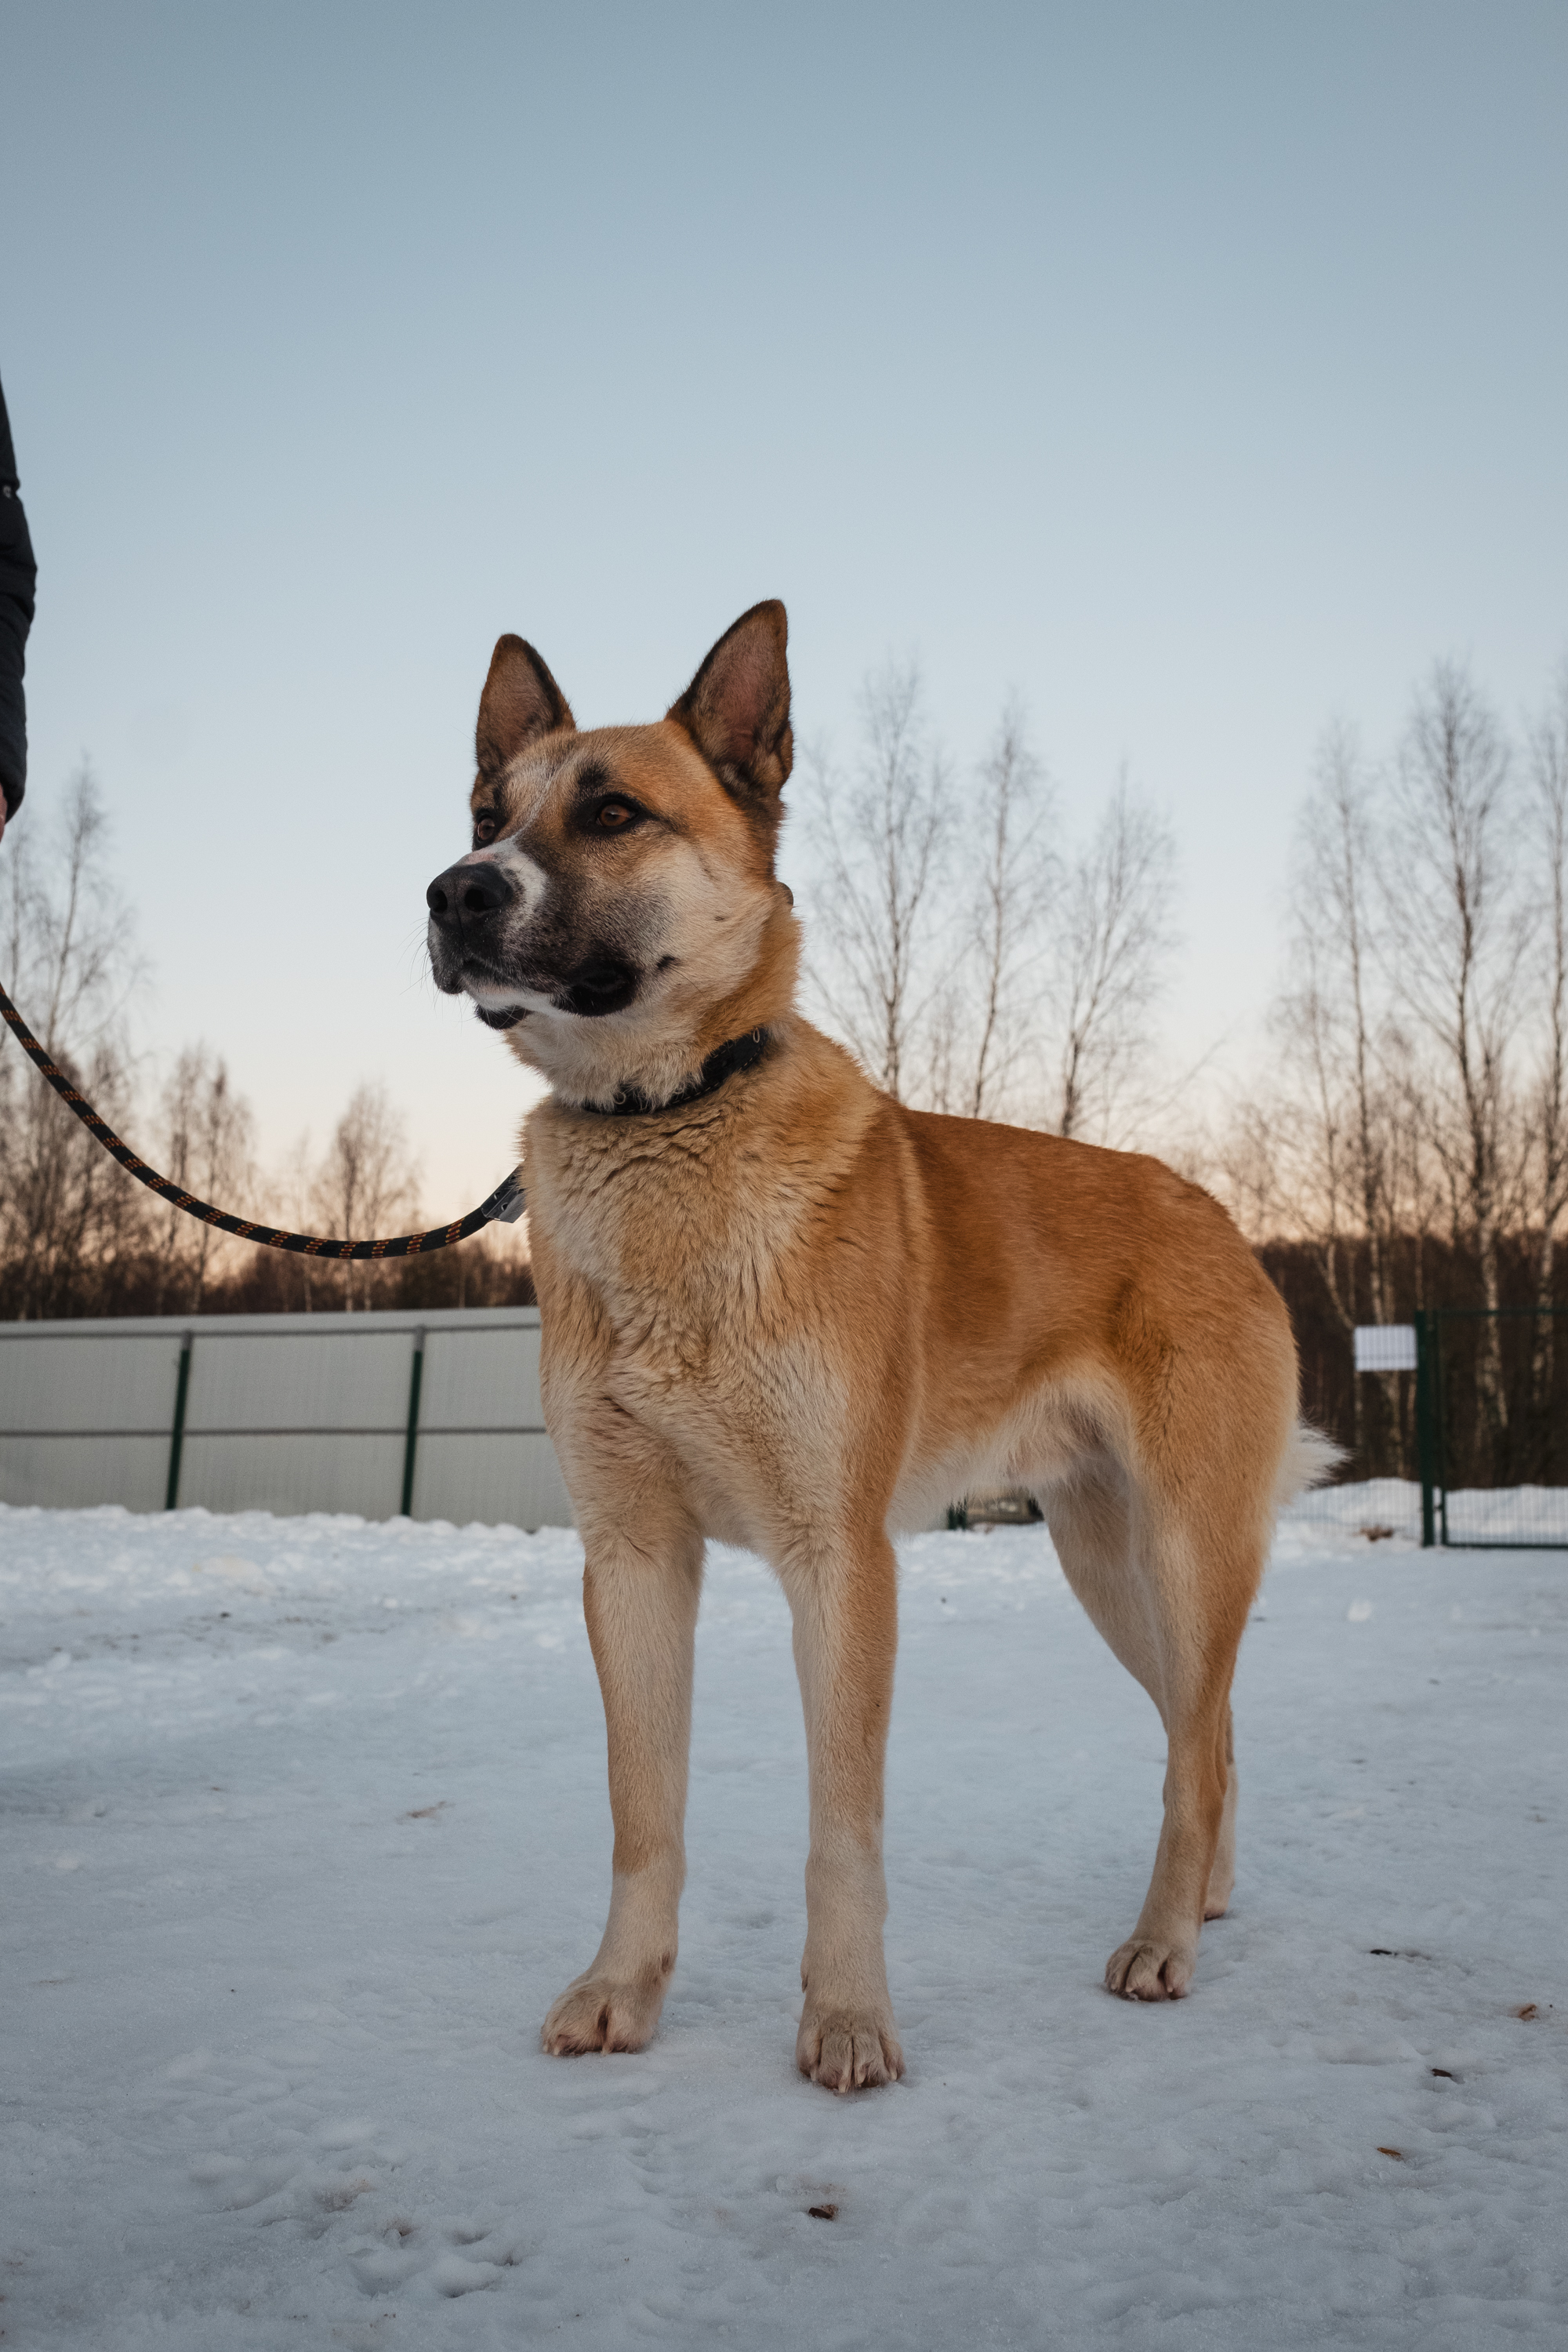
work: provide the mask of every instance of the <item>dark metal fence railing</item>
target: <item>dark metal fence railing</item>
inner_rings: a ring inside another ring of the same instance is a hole
[[[1403,1388],[1383,1400],[1370,1442],[1348,1443],[1336,1483],[1309,1492],[1287,1508],[1285,1523],[1376,1540],[1392,1537],[1456,1549],[1568,1549],[1568,1307],[1429,1308],[1414,1316],[1414,1351],[1384,1350],[1395,1361],[1363,1363],[1359,1346],[1357,1380],[1382,1375],[1388,1389],[1414,1376],[1414,1396]],[[1375,1327],[1357,1333],[1357,1342],[1384,1335],[1393,1342],[1403,1327]]]
[[[1417,1315],[1417,1423],[1423,1503],[1423,1542],[1468,1548],[1568,1548],[1568,1309],[1523,1307],[1437,1308]]]

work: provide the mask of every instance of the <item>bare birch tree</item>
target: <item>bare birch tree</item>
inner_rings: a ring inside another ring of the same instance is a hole
[[[349,1239],[364,1238],[409,1230],[419,1221],[418,1170],[410,1160],[405,1122],[381,1085],[361,1085],[337,1126],[313,1181],[312,1195],[325,1234]],[[386,1267],[351,1261],[339,1265],[344,1306],[351,1309],[370,1305]]]
[[[163,1171],[182,1190],[223,1208],[256,1213],[255,1124],[248,1103],[233,1090],[225,1062],[203,1045],[182,1051],[164,1087],[163,1097]],[[226,1238],[171,1203],[159,1212],[153,1311],[198,1312],[211,1270]]]
[[[132,920],[112,885],[106,856],[107,822],[99,787],[85,759],[69,782],[51,824],[40,839],[30,806],[7,834],[1,885],[0,957],[7,991],[37,1027],[52,1057],[112,1122],[123,1122],[134,1097],[125,1013],[141,974]],[[106,1268],[140,1250],[144,1228],[144,1209],[133,1183],[16,1052],[7,1052],[0,1067],[0,1246],[8,1313],[24,1319],[79,1307],[83,1283],[100,1280]]]
[[[1278,1002],[1270,1019],[1290,1100],[1276,1113],[1295,1168],[1290,1223],[1310,1246],[1346,1346],[1367,1305],[1361,1293],[1364,1275],[1373,1321],[1393,1320],[1389,1258],[1393,1222],[1389,1083],[1382,1067],[1385,1029],[1374,940],[1375,843],[1371,785],[1353,730],[1335,723],[1319,741],[1314,787],[1298,823],[1291,960],[1300,982]],[[1384,1375],[1378,1382],[1384,1427],[1402,1433],[1395,1375]],[[1365,1445],[1363,1383],[1352,1383],[1352,1451],[1360,1456]]]
[[[820,751],[807,752],[808,794],[822,865],[816,896],[816,940],[807,972],[828,1013],[876,1083],[900,1100],[922,1076],[924,1032],[943,989],[934,891],[939,856],[953,825],[947,764],[931,744],[923,715],[919,667],[910,661],[889,664],[866,686],[862,697],[863,746],[854,781],[846,786]]]
[[[1319,750],[1317,794],[1307,814],[1307,844],[1315,871],[1317,906],[1327,919],[1327,947],[1337,963],[1352,1115],[1352,1177],[1360,1224],[1367,1239],[1373,1320],[1390,1320],[1384,1268],[1388,1196],[1374,1073],[1371,900],[1374,887],[1372,825],[1359,747],[1351,730],[1338,725],[1329,730]]]
[[[1531,796],[1530,847],[1539,865],[1542,997],[1538,1061],[1531,1093],[1531,1141],[1536,1165],[1535,1201],[1539,1223],[1534,1286],[1535,1305],[1542,1311],[1553,1306],[1558,1233],[1568,1204],[1568,665],[1560,669],[1556,701],[1533,729],[1531,741]],[[1532,1391],[1538,1408],[1543,1408],[1551,1391],[1554,1358],[1553,1329],[1550,1316],[1542,1311],[1536,1320],[1531,1368]]]
[[[1006,705],[969,806],[960,807],[949,765],[931,750],[921,718],[917,668],[892,665],[869,683],[862,698],[865,747],[854,786],[846,787],[821,756],[810,756],[806,813],[820,858],[810,977],[827,1023],[847,1039],[875,1081],[900,1098],[971,1116],[1009,1117],[1068,1136],[1115,1141],[1156,1108],[1150,1076],[1152,1013],[1173,949],[1174,844],[1168,826],[1121,781],[1089,843],[1067,856],[1056,841],[1055,799],[1016,699]]]
[[[1146,1103],[1152,1012],[1163,981],[1173,941],[1171,919],[1176,866],[1173,835],[1156,812],[1132,796],[1124,772],[1089,844],[1071,863],[1058,914],[1052,1007],[1057,1042],[1056,1089],[1047,1123],[1063,1137],[1120,1140],[1129,1119]]]
[[[975,1032],[972,1056],[958,1107],[974,1118],[997,1115],[1031,1076],[1047,975],[1047,928],[1060,889],[1060,861],[1048,838],[1053,802],[1044,768],[1029,744],[1022,709],[1016,697],[1005,706],[991,751],[981,769],[977,832],[981,845],[965,978]]]
[[[1415,704],[1398,758],[1391,791],[1392,825],[1384,898],[1395,991],[1412,1024],[1436,1048],[1430,1137],[1448,1181],[1457,1221],[1473,1234],[1484,1304],[1494,1310],[1500,1301],[1499,1245],[1510,1175],[1505,1161],[1510,1056],[1521,1017],[1517,983],[1525,935],[1518,917],[1508,836],[1509,750],[1497,720],[1460,667],[1439,662]],[[1482,1402],[1493,1431],[1500,1433],[1508,1421],[1496,1321],[1488,1325],[1479,1360]]]

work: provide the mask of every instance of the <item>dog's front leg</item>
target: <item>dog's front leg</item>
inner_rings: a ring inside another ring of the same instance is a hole
[[[542,2032],[542,2047],[552,2054],[640,2050],[655,2030],[677,1953],[679,1901],[684,1877],[683,1821],[688,1776],[694,1637],[702,1570],[702,1539],[683,1524],[666,1528],[653,1545],[645,1523],[635,1544],[627,1534],[588,1535],[584,1590],[585,1616],[605,1711],[610,1795],[615,1833],[612,1894],[607,1925],[594,1963],[554,2001]]]
[[[896,1568],[891,1544],[879,1528],[830,1551],[791,1563],[784,1577],[793,1612],[795,1654],[805,1717],[810,1777],[810,1844],[806,1871],[807,1933],[802,1965],[804,2003],[795,2054],[801,2072],[839,2094],[900,2078],[905,2069],[888,1990],[882,1937],[887,1903],[882,1858],[883,1777],[897,1637]]]

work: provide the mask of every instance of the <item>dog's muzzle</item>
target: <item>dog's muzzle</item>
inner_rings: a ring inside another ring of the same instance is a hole
[[[444,993],[459,993],[466,973],[496,982],[501,978],[502,927],[518,894],[507,876],[491,861],[477,864],[464,860],[453,866],[434,879],[425,894],[429,913],[428,942],[434,979]]]
[[[624,1010],[638,993],[639,977],[637,966],[613,947],[595,942],[563,969],[541,971],[519,969],[515,941],[509,951],[508,923],[521,895],[503,869],[493,862],[461,860],[436,878],[426,890],[432,968],[437,987],[447,993],[459,993],[469,981],[501,987],[522,987],[552,1001],[558,1009],[593,1018]],[[508,1027],[522,1017],[521,1011],[496,1012],[479,1008],[479,1017],[492,1027]]]

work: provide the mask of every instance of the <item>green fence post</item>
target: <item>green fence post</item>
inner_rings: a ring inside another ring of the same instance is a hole
[[[411,1368],[402,1484],[401,1510],[403,1516],[411,1517],[426,1332],[420,1328],[416,1335]]]
[[[166,1484],[165,1509],[173,1512],[177,1507],[183,1445],[193,1347],[193,1335],[187,1331],[183,1337],[179,1363]]]
[[[1415,1412],[1419,1474],[1422,1492],[1422,1546],[1428,1549],[1436,1545],[1435,1490],[1437,1470],[1436,1317],[1426,1310],[1417,1310],[1415,1318],[1417,1340]]]

